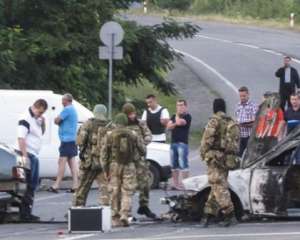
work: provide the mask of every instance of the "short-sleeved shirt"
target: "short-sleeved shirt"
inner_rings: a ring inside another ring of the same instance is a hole
[[[287,122],[288,129],[288,133],[290,133],[296,126],[300,124],[300,113],[300,109],[299,109],[295,111],[294,109],[290,107],[290,108],[287,109],[284,114],[285,121]],[[297,122],[298,120],[299,122]]]
[[[42,118],[35,118],[31,108],[28,109],[19,119],[17,131],[17,137],[25,139],[26,145],[26,150],[27,152],[36,156],[39,154],[42,144],[42,138],[43,134],[42,125]],[[15,149],[20,150],[18,145],[17,143]]]
[[[192,119],[191,115],[188,113],[181,115],[180,117],[186,121],[186,125],[180,126],[176,126],[172,131],[171,138],[171,142],[174,143],[183,143],[188,144],[189,131]],[[176,115],[174,115],[171,117],[171,121],[174,123],[175,123]]]
[[[162,106],[158,105],[156,109],[154,110],[153,110],[149,108],[148,110],[153,114],[158,113],[160,110],[161,112],[160,120],[161,119],[169,119],[170,117],[168,110],[166,108],[162,109]],[[166,134],[164,133],[160,134],[152,134],[152,141],[166,141]],[[146,109],[143,113],[141,120],[145,122],[147,121],[147,111]]]
[[[238,104],[235,113],[235,117],[236,119],[239,124],[243,123],[247,123],[252,121],[255,119],[256,115],[256,113],[258,109],[257,105],[253,102],[249,100],[245,104],[241,103]],[[247,127],[242,126],[241,128],[240,126],[240,135],[242,138],[246,138],[250,136],[251,135],[252,127]]]
[[[64,108],[62,112],[61,112],[59,116],[61,120],[60,124],[59,125],[59,137],[61,142],[71,142],[76,140],[78,118],[76,110],[73,105],[69,105],[65,107]]]

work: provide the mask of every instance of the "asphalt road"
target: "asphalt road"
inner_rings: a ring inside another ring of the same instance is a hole
[[[300,33],[249,26],[244,26],[221,23],[203,22],[194,22],[199,25],[202,29],[195,38],[179,41],[170,41],[171,45],[185,56],[184,60],[191,68],[203,81],[227,100],[229,108],[232,112],[238,99],[237,90],[239,87],[244,85],[249,87],[253,99],[259,103],[265,91],[278,91],[279,81],[275,76],[275,72],[279,67],[283,65],[283,56],[287,54],[294,58],[292,65],[300,71]],[[158,23],[162,20],[155,17],[135,17],[131,16],[128,18],[136,20],[141,24],[150,25]]]
[[[116,228],[107,233],[95,233],[69,234],[67,230],[67,224],[58,222],[39,224],[6,224],[0,225],[0,239],[14,240],[18,239],[27,240],[42,240],[63,239],[67,240],[84,239],[121,239],[167,240],[197,239],[228,240],[244,240],[255,239],[260,240],[272,238],[274,240],[287,240],[300,239],[299,222],[289,221],[291,222],[274,222],[242,223],[229,228],[223,228],[216,226],[212,226],[206,229],[202,228],[199,223],[178,223],[145,221],[145,219],[140,218],[141,222],[132,224],[129,228]],[[62,192],[58,194],[43,192],[38,192],[35,205],[34,213],[40,216],[45,222],[54,216],[55,221],[64,221],[64,215],[70,204],[72,198],[71,194]],[[158,204],[159,198],[166,194],[161,190],[156,190],[151,192],[151,208],[158,214],[167,211],[167,207],[162,205]],[[91,190],[87,204],[92,205],[96,204],[97,190]],[[135,213],[137,208],[135,195],[135,202],[133,210],[134,215],[137,216]],[[172,192],[168,194],[178,194],[178,192]]]
[[[67,240],[86,239],[94,240],[97,239],[119,239],[125,240],[129,239],[160,240],[204,239],[221,240],[245,240],[254,239],[263,240],[271,238],[274,240],[287,240],[300,239],[299,222],[293,221],[275,221],[244,223],[239,224],[230,228],[221,228],[216,225],[212,226],[207,229],[203,229],[199,223],[184,223],[154,222],[150,221],[136,214],[137,207],[137,194],[134,198],[133,215],[140,220],[133,224],[128,228],[116,228],[107,233],[95,233],[69,234],[64,216],[71,204],[72,199],[72,195],[61,190],[59,194],[50,193],[43,191],[37,192],[34,208],[34,214],[40,216],[42,221],[47,221],[54,219],[52,223],[34,224],[4,224],[0,225],[0,239],[17,240],[17,239],[28,240],[42,240],[63,239]],[[152,190],[150,197],[150,208],[158,215],[168,211],[168,207],[160,204],[160,198],[169,195],[181,194],[182,192],[176,191]],[[192,151],[190,160],[192,175],[200,174],[204,172],[205,168],[199,159],[197,151]],[[93,189],[90,194],[86,205],[93,206],[97,204],[97,190]]]

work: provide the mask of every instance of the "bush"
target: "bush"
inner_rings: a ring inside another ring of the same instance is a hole
[[[286,1],[278,0],[194,0],[191,8],[194,13],[199,14],[208,13],[217,14],[221,14],[229,16],[250,16],[256,18],[265,19],[276,18],[274,19],[284,18],[288,18],[291,12],[300,13],[300,0],[284,0]]]
[[[184,11],[190,8],[192,1],[193,0],[156,0],[156,3],[160,8],[172,10],[175,9],[180,11]]]

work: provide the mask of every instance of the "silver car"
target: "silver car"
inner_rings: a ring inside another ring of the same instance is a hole
[[[24,165],[20,156],[11,149],[4,144],[0,144],[0,223],[3,222],[8,214],[19,210],[20,204],[25,192],[27,185],[25,179],[25,170]]]

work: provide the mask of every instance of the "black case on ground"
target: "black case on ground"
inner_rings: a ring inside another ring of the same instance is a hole
[[[68,230],[70,233],[89,232],[105,232],[110,230],[111,228],[111,216],[110,207],[103,207],[99,206],[101,207],[71,207],[68,212]]]

